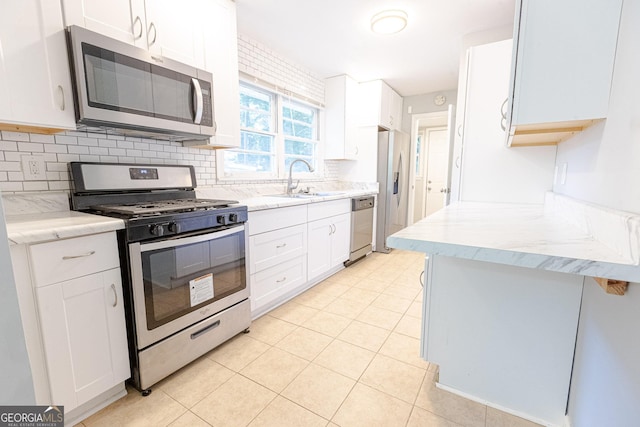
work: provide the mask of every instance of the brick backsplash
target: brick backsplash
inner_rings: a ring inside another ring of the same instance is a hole
[[[244,183],[280,183],[284,180],[252,180],[218,181],[216,173],[216,151],[185,147],[179,142],[111,135],[99,130],[72,131],[51,135],[2,131],[0,135],[0,192],[5,193],[36,191],[67,191],[71,188],[67,163],[74,161],[153,164],[188,164],[195,166],[197,183],[201,187],[221,185],[236,185]],[[288,89],[319,103],[324,103],[324,81],[309,71],[275,53],[263,45],[243,35],[238,36],[240,70],[272,84]],[[46,181],[28,181],[24,179],[21,162],[22,155],[39,155],[44,157],[46,168]],[[334,161],[325,161],[324,180],[339,180],[339,164]]]

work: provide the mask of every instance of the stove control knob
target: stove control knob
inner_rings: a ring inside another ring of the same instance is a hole
[[[234,223],[238,222],[238,217],[236,213],[230,213],[229,216],[229,221],[230,223]]]
[[[216,221],[217,219],[217,223],[223,225],[226,223],[225,220],[225,216],[223,215],[218,215]]]
[[[151,225],[149,229],[150,233],[155,236],[159,237],[164,235],[164,227],[160,224],[156,224],[158,225]]]
[[[169,223],[168,228],[169,231],[173,233],[180,233],[181,229],[181,225],[179,223],[171,222],[173,223]]]

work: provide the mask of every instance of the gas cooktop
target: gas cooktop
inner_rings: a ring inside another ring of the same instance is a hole
[[[155,201],[126,204],[115,204],[95,205],[90,208],[94,211],[107,214],[111,213],[115,213],[133,216],[153,216],[165,213],[172,213],[185,212],[199,210],[211,210],[226,207],[233,204],[237,204],[239,201],[227,200],[205,199],[179,199]]]

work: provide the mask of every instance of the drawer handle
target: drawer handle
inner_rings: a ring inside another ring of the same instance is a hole
[[[193,340],[210,331],[214,329],[220,325],[220,320],[217,320],[217,321],[210,325],[190,335],[191,339]]]
[[[288,244],[284,243],[280,245],[275,246],[277,247],[275,248],[282,248],[288,246],[286,245]]]
[[[286,281],[287,277],[286,279],[286,276],[281,279],[275,281],[278,283],[281,283],[285,281]]]
[[[116,307],[118,302],[118,298],[116,289],[115,284],[111,284],[111,288],[113,292],[114,296],[114,303],[111,305],[114,307]]]
[[[67,260],[79,258],[87,257],[95,254],[95,251],[91,251],[84,254],[69,256],[63,256],[62,258],[63,260]]]

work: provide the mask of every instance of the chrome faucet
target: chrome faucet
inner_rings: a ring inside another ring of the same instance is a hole
[[[297,162],[302,162],[306,164],[309,170],[309,172],[314,172],[314,167],[305,160],[301,159],[294,159],[290,164],[288,180],[287,185],[287,195],[291,195],[293,190],[297,188],[299,184],[299,179],[294,186],[292,179],[292,171],[293,165]]]

